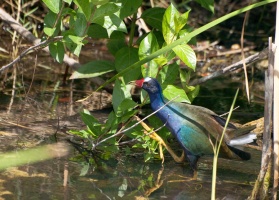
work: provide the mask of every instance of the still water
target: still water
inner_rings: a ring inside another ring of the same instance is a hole
[[[73,162],[72,158],[77,155],[76,150],[72,146],[68,156],[40,162],[19,167],[14,167],[0,172],[0,199],[110,199],[210,199],[211,191],[211,157],[207,157],[200,160],[197,180],[191,180],[192,175],[187,163],[177,165],[167,153],[163,166],[160,159],[145,163],[143,157],[140,153],[130,156],[120,155],[115,159],[104,162],[98,167],[90,167],[88,173],[81,175],[87,164]],[[0,152],[14,152],[57,141],[62,141],[68,136],[64,130],[85,128],[78,114],[83,107],[91,106],[88,108],[102,110],[94,112],[95,117],[102,120],[106,119],[110,106],[110,95],[104,91],[97,93],[93,102],[85,105],[74,102],[90,93],[97,87],[88,80],[63,81],[63,74],[65,69],[47,57],[41,60],[34,72],[34,66],[28,66],[28,59],[19,68],[15,97],[11,98],[11,82],[7,80],[7,84],[0,94]],[[261,152],[251,149],[247,149],[252,155],[252,159],[248,161],[231,161],[220,159],[217,178],[217,199],[246,199],[250,194],[259,169]],[[226,77],[224,80],[211,81],[202,86],[200,96],[195,100],[195,104],[207,107],[219,113],[228,111],[237,87],[243,88],[243,79],[233,79],[229,81]],[[242,106],[233,115],[234,120],[238,122],[244,122],[261,117],[263,112],[263,104],[257,101],[262,98],[255,95],[260,93],[257,87],[252,92],[254,101],[250,104],[246,103],[245,94],[240,92],[237,104]],[[33,73],[36,79],[32,81]],[[32,85],[31,90],[26,89]]]

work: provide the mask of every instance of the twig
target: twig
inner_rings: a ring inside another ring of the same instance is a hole
[[[230,72],[234,71],[242,67],[243,65],[243,60],[240,61],[235,63],[225,68],[215,72],[210,75],[203,77],[199,79],[197,79],[191,82],[190,85],[194,85],[192,86],[198,85],[207,81],[214,78],[218,77],[227,73]],[[244,60],[246,64],[247,65],[264,58],[268,55],[268,48],[267,48],[263,50],[262,51],[248,57]]]
[[[227,112],[225,113],[224,113],[218,116],[222,117],[229,114],[231,112]],[[231,111],[234,111],[240,107],[241,106],[238,106],[236,107]]]
[[[244,72],[245,78],[246,95],[247,95],[248,102],[250,102],[250,99],[249,84],[247,72],[247,69],[246,64],[244,60],[245,60],[244,49],[243,51],[244,47],[244,36],[245,26],[248,16],[250,12],[248,10],[245,14],[245,15],[242,27],[241,38],[240,42],[241,44],[241,54],[243,65]]]
[[[49,44],[49,43],[58,41],[63,39],[63,36],[58,36],[53,38],[52,38],[48,40],[42,42],[36,45],[32,46],[25,50],[15,59],[10,63],[6,65],[5,65],[0,69],[0,73],[1,72],[5,70],[16,63],[20,61],[26,54],[34,49],[39,48],[39,49],[44,48]]]
[[[98,141],[95,145],[93,144],[92,150],[94,150],[97,146],[106,141],[114,137],[116,137],[132,129],[145,120],[158,112],[170,103],[179,97],[181,95],[179,95],[174,98],[170,100],[162,106],[157,110],[153,112],[136,123],[130,127],[121,131],[119,131],[119,132],[104,139],[99,142]]]

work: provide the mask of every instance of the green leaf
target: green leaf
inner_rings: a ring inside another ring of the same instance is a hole
[[[120,16],[118,16],[122,19],[124,19],[124,18],[129,16],[137,12],[138,8],[141,6],[142,2],[142,0],[118,0],[117,3],[121,3]]]
[[[162,54],[166,53],[172,49],[176,46],[185,42],[203,32],[213,27],[222,22],[247,11],[270,3],[276,2],[276,0],[271,0],[267,1],[262,1],[258,3],[253,4],[235,11],[217,19],[197,29],[190,33],[186,36],[182,38],[180,38],[169,45],[163,47],[146,58],[135,63],[124,70],[117,74],[107,81],[96,90],[99,90],[116,79],[122,76],[125,74],[130,72],[130,70],[137,68],[149,61],[157,57]]]
[[[187,66],[195,71],[196,65],[196,57],[195,53],[192,48],[188,45],[186,44],[182,44],[184,45],[179,45],[173,48],[173,50],[176,54]]]
[[[179,75],[179,65],[175,62],[176,63],[171,63],[173,64],[163,66],[159,73],[159,77],[158,78],[160,83],[161,81],[162,85],[163,88],[168,85],[172,85],[174,84],[176,80],[178,75]]]
[[[187,95],[190,101],[192,102],[194,99],[195,98],[198,96],[200,90],[200,86],[198,84],[197,86],[193,87],[195,86],[187,86],[187,90],[188,88],[189,92],[187,92]]]
[[[91,3],[95,5],[103,5],[109,2],[109,0],[91,0]]]
[[[89,0],[73,0],[75,4],[79,7],[79,10],[82,11],[80,12],[84,14],[88,22],[90,20],[91,12],[91,8]]]
[[[154,52],[158,50],[159,48],[159,46],[157,40],[155,36],[151,31],[141,42],[139,48],[139,56],[140,60],[141,60],[152,54]],[[149,76],[150,77],[156,77],[156,76],[158,72],[158,65],[155,60],[151,60],[151,61],[147,63],[141,67],[142,75],[145,77]]]
[[[108,34],[106,29],[100,25],[98,24],[91,24],[89,27],[87,32],[88,36],[95,39],[108,38]]]
[[[85,64],[84,64],[73,73],[70,78],[71,79],[89,78],[96,77],[101,75],[112,71],[115,70],[113,62],[104,60],[97,60],[89,62]]]
[[[88,173],[90,166],[89,162],[88,164],[87,162],[86,164],[84,164],[82,168],[79,176],[84,176]]]
[[[141,17],[146,23],[152,27],[161,31],[162,31],[162,24],[163,16],[166,10],[165,8],[155,7],[145,10],[142,14]]]
[[[65,54],[64,47],[64,46],[62,42],[59,41],[55,43],[50,43],[49,46],[49,50],[51,55],[57,62],[62,63],[64,58],[64,52]]]
[[[172,101],[181,102],[191,103],[184,90],[172,85],[168,85],[163,91],[163,94],[168,100],[172,100],[173,98],[174,100]],[[177,99],[175,99],[174,98],[175,98]]]
[[[109,16],[105,16],[104,19],[104,23],[101,25],[106,29],[107,29],[108,34],[109,36],[113,33],[111,32],[118,30],[116,31],[121,31],[127,33],[127,30],[125,24],[117,15],[113,14]],[[98,23],[97,21],[96,23]]]
[[[167,9],[163,17],[162,28],[163,35],[165,40],[167,44],[170,44],[177,39],[179,32],[186,24],[188,19],[189,11],[181,15],[172,4],[167,8]]]
[[[120,18],[119,16],[120,14],[119,9],[120,11],[120,6],[117,4],[111,2],[109,3],[108,3],[98,7],[95,12],[92,21],[94,23],[96,23],[100,25],[106,29],[109,36],[113,33],[112,32],[116,30],[121,31],[126,33],[127,31],[125,24]]]
[[[81,49],[84,43],[83,42],[84,37],[81,37],[73,35],[66,33],[65,32],[64,40],[66,45],[69,50],[77,56],[79,56]]]
[[[139,48],[139,57],[141,60],[152,54],[154,52],[158,50],[159,48],[159,46],[157,40],[155,36],[151,31],[141,42]]]
[[[61,9],[62,3],[62,1],[58,0],[43,0],[43,1],[50,10],[54,13],[58,14]]]
[[[128,99],[124,99],[119,105],[117,109],[117,111],[116,115],[119,117],[121,116],[128,111],[130,111],[138,104],[133,101],[134,100]],[[129,118],[131,117],[130,115]]]
[[[60,29],[61,23],[61,22],[59,19],[58,22],[55,27],[56,17],[57,19],[58,15],[51,11],[45,16],[44,21],[44,31],[46,35],[51,36],[56,36],[58,33]]]
[[[118,127],[119,121],[114,111],[111,111],[108,117],[108,118],[105,123],[105,127],[103,131],[104,132],[108,132],[106,131],[110,130],[110,133],[113,134],[115,133]]]
[[[44,33],[48,36],[55,36],[56,35],[55,32],[57,29],[55,28],[44,27]]]
[[[82,13],[80,9],[78,9],[78,12],[77,12],[75,21],[74,26],[74,31],[76,35],[81,37],[85,35],[86,34],[87,24],[86,16]]]
[[[104,17],[107,16],[111,15],[115,13],[120,10],[120,7],[114,3],[107,3],[105,4],[100,6],[99,5],[95,11],[94,15],[91,22],[96,23],[102,25],[104,22]]]
[[[191,71],[189,70],[184,69],[180,68],[179,67],[179,71],[180,79],[181,83],[184,90],[186,89],[186,87],[189,83],[191,75]]]
[[[72,2],[72,0],[63,0],[64,2],[69,4],[69,6]]]
[[[107,49],[108,47],[109,52],[115,56],[118,51],[126,46],[125,37],[126,36],[122,33],[124,32],[114,31],[111,36],[110,39],[107,44]]]
[[[125,68],[138,61],[139,60],[138,55],[138,50],[137,48],[129,47],[124,47],[117,52],[115,56],[115,67],[118,72],[120,72],[125,69]],[[125,74],[123,77],[126,84],[127,83],[138,78],[140,74],[141,73],[139,68],[136,69],[132,70],[131,70],[129,74]]]
[[[112,102],[115,113],[116,111],[117,113],[118,107],[123,100],[127,98],[131,98],[131,96],[130,91],[132,86],[131,85],[127,85],[123,84],[120,80],[116,80],[115,83],[113,90]]]
[[[82,120],[92,132],[95,135],[100,135],[101,133],[101,125],[96,118],[89,113],[87,112],[89,111],[85,111],[80,113]]]
[[[194,0],[197,2],[203,7],[208,10],[212,12],[213,14],[214,12],[214,0]]]

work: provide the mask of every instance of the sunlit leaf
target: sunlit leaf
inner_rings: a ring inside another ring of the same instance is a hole
[[[50,10],[54,13],[58,14],[61,8],[62,4],[63,3],[59,0],[43,0],[43,1]]]
[[[159,48],[159,46],[157,40],[155,36],[151,31],[141,42],[139,48],[139,57],[141,60],[152,54],[154,52],[158,50]],[[156,76],[158,72],[158,64],[153,60],[151,60],[151,61],[143,65],[142,64],[141,70],[144,77],[156,77]]]
[[[109,36],[113,33],[111,32],[118,30],[116,31],[121,31],[127,33],[126,25],[125,24],[117,15],[113,14],[109,16],[105,16],[105,20],[103,26],[105,29],[106,27]]]
[[[64,2],[69,4],[69,6],[72,2],[72,0],[63,0]]]
[[[89,0],[73,0],[75,3],[79,8],[81,12],[82,13],[84,14],[88,22],[90,20],[91,12],[91,8]]]
[[[163,95],[169,100],[175,99],[172,101],[181,102],[191,103],[184,90],[172,85],[168,85],[163,91]]]
[[[196,66],[196,57],[195,53],[192,48],[188,45],[186,44],[182,44],[184,45],[179,45],[173,48],[173,50],[180,59],[189,67],[194,70],[195,70]]]
[[[179,32],[186,24],[188,19],[189,11],[183,14],[180,14],[175,7],[171,4],[167,9],[163,17],[162,28],[163,35],[165,40],[167,44],[170,44],[177,39]]]

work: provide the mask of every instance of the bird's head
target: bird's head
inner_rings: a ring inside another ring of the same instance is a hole
[[[161,93],[162,91],[161,87],[157,80],[153,78],[149,77],[148,77],[138,80],[135,81],[135,85],[142,88],[150,94]]]

